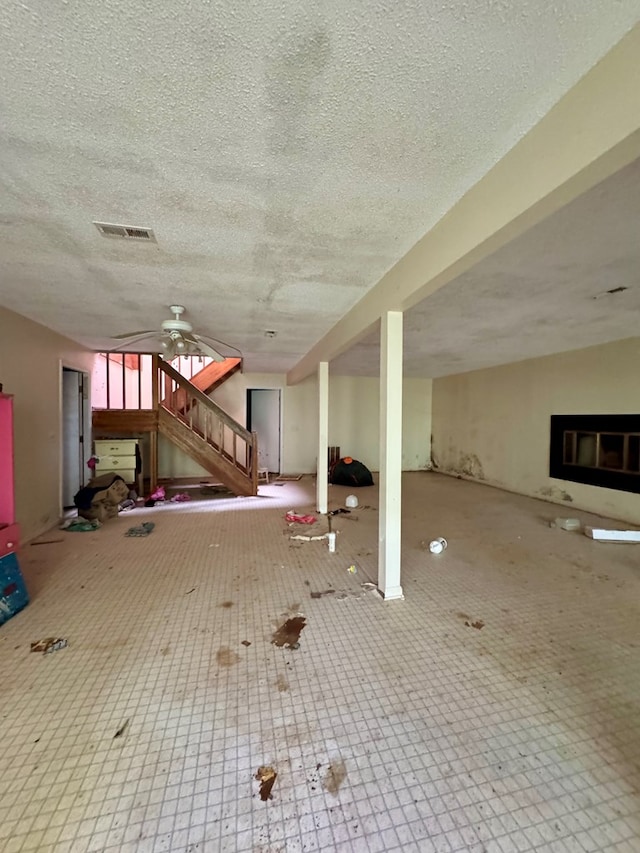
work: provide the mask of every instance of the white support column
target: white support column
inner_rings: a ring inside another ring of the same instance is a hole
[[[404,598],[401,583],[401,478],[402,456],[402,394],[403,372],[403,313],[396,311],[387,311],[381,319],[380,406],[380,447],[378,588],[386,600]]]
[[[318,367],[318,417],[319,421],[318,444],[317,475],[317,495],[316,504],[318,513],[326,514],[328,510],[328,401],[329,379],[328,362],[319,362]]]

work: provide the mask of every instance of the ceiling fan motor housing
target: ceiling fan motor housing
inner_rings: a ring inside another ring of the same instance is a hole
[[[162,321],[161,327],[164,332],[181,334],[186,333],[192,333],[193,329],[192,325],[186,321],[178,319],[173,319],[169,320]]]

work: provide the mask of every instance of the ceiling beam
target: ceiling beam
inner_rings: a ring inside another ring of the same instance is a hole
[[[545,117],[456,204],[287,374],[288,384],[295,384],[315,372],[319,361],[331,361],[367,335],[385,311],[407,310],[478,262],[640,156],[640,24],[635,27],[554,106]]]

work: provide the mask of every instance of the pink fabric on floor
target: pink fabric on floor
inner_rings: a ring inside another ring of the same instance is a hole
[[[300,515],[288,512],[285,517],[288,522],[294,522],[306,524],[312,524],[316,522],[317,518],[312,515]]]

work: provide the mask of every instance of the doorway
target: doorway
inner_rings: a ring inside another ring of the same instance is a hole
[[[258,468],[266,469],[272,474],[279,474],[281,461],[280,457],[281,437],[281,391],[277,389],[247,389],[247,430],[256,432],[258,437]]]
[[[85,464],[90,455],[90,412],[88,396],[89,382],[88,374],[63,366],[62,371],[62,504],[64,509],[73,507],[75,495],[86,483]]]

